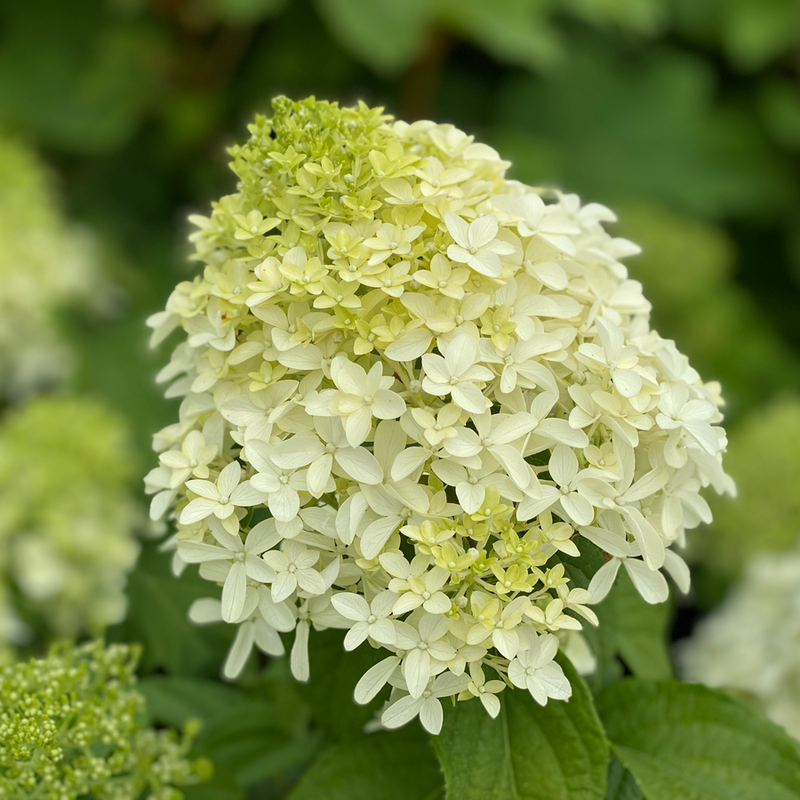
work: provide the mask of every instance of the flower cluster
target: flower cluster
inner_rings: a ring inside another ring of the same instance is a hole
[[[443,697],[478,698],[492,716],[499,712],[498,692],[511,685],[528,690],[538,702],[569,697],[571,688],[555,658],[561,636],[597,619],[587,604],[604,596],[622,565],[649,603],[667,598],[663,568],[685,589],[688,569],[670,547],[709,515],[700,488],[732,488],[720,465],[725,441],[716,386],[703,384],[676,347],[648,328],[649,305],[619,259],[638,250],[602,228],[615,217],[605,207],[509,181],[498,153],[447,124],[393,122],[378,109],[278,99],[272,119],[256,118],[249,143],[231,150],[239,191],[216,202],[210,217],[195,217],[192,239],[204,273],[176,287],[164,311],[150,318],[156,343],[180,326],[185,334],[159,378],[170,383],[167,395],[182,398],[179,421],[155,435],[161,464],[147,476],[154,518],[175,514],[178,557],[221,588],[221,596],[196,603],[191,616],[198,623],[220,620],[240,626],[224,672],[235,678],[254,645],[270,655],[284,652],[280,634],[295,631],[290,663],[299,680],[308,678],[306,646],[310,626],[347,628],[345,647],[374,646],[389,652],[357,685],[355,701],[368,703],[388,682],[394,690],[381,722],[394,728],[418,715],[428,731],[439,732]],[[604,549],[609,559],[588,590],[570,584],[561,556],[577,556],[585,539]]]
[[[85,233],[68,227],[62,218],[56,202],[49,175],[33,153],[14,140],[2,137],[0,141],[0,278],[3,288],[0,294],[0,394],[25,392],[38,383],[60,376],[70,359],[59,342],[56,314],[65,306],[97,295],[96,265],[92,242]]]
[[[123,423],[106,409],[89,400],[53,397],[38,399],[8,413],[0,426],[0,583],[0,637],[13,640],[25,637],[20,617],[36,627],[44,626],[48,635],[72,637],[86,631],[97,633],[123,617],[125,609],[124,583],[139,551],[134,532],[138,514],[127,482],[131,479],[133,456]]]
[[[751,560],[741,581],[717,610],[701,622],[691,638],[684,642],[679,654],[682,675],[685,679],[732,691],[752,703],[776,723],[782,725],[795,739],[800,739],[800,615],[800,547],[792,551],[776,554],[763,554]]]
[[[99,800],[136,800],[145,795],[156,800],[179,800],[183,795],[176,787],[197,783],[209,775],[209,764],[202,760],[191,761],[186,757],[196,734],[196,724],[189,724],[182,738],[170,730],[157,731],[140,725],[146,702],[135,686],[136,653],[127,646],[95,642],[76,648],[56,648],[44,659],[0,668],[0,796],[9,798],[38,797],[54,800],[90,796]]]

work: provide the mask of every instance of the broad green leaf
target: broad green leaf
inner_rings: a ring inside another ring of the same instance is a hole
[[[797,800],[800,796],[800,746],[783,731],[750,708],[723,694],[698,685],[687,685],[676,681],[654,682],[626,679],[604,689],[598,698],[598,709],[614,751],[624,766],[631,772],[647,800]]]
[[[443,796],[442,777],[431,746],[418,727],[414,726],[398,731],[376,733],[338,744],[326,752],[307,770],[290,796],[289,800],[437,800]]]
[[[142,20],[132,19],[104,0],[30,0],[24,3],[0,3],[0,26],[3,32],[3,46],[0,50],[0,123],[32,134],[49,145],[80,153],[108,152],[124,145],[135,130],[146,107],[156,91],[156,84],[151,79],[152,64],[163,51],[161,38]]]
[[[514,163],[511,176],[531,183],[563,186],[603,202],[618,202],[635,198],[713,218],[734,214],[756,214],[780,211],[796,193],[769,141],[752,119],[735,106],[719,104],[715,97],[715,74],[710,62],[661,47],[639,57],[635,70],[599,41],[586,35],[573,39],[569,57],[548,72],[546,79],[524,76],[508,82],[493,106],[495,132],[489,142]]]
[[[277,717],[269,704],[259,701],[252,701],[246,708],[216,724],[200,741],[199,746],[216,763],[222,764],[233,776],[239,786],[250,786],[261,781],[298,769],[311,760],[320,745],[319,736],[300,733],[294,736],[287,729],[292,721]]]
[[[562,52],[560,37],[550,18],[551,14],[548,5],[537,0],[499,0],[489,3],[484,0],[440,0],[443,14],[450,25],[475,43],[499,61],[536,69],[553,62]]]
[[[365,646],[349,653],[344,650],[342,632],[332,630],[321,632],[313,632],[310,638],[309,650],[311,677],[307,686],[302,687],[301,696],[310,704],[312,716],[328,737],[338,740],[361,736],[365,725],[372,717],[376,708],[381,704],[381,696],[366,706],[358,706],[353,699],[353,692],[358,681],[367,670],[386,655],[385,651],[376,650]]]
[[[638,593],[624,569],[620,571],[614,587],[607,598],[596,608],[600,620],[599,631],[601,637],[607,620],[613,620],[615,643],[619,656],[636,677],[655,680],[666,679],[674,676],[667,648],[668,628],[671,606],[670,602],[653,605],[646,603]]]
[[[377,71],[389,74],[394,73],[407,66],[418,54],[425,44],[428,26],[436,12],[437,1],[433,0],[405,0],[401,2],[389,0],[317,0],[316,6],[319,15],[326,22],[335,38],[351,53]]]
[[[433,741],[445,774],[448,800],[601,800],[605,798],[609,752],[607,743],[588,688],[566,660],[561,660],[573,688],[573,697],[567,702],[551,700],[542,708],[524,691],[518,689],[506,690],[502,696],[502,708],[498,719],[492,720],[477,700],[459,703],[447,713],[441,735]]]
[[[613,755],[609,766],[608,781],[608,786],[606,800],[644,800],[643,796],[631,773],[626,769],[616,756]]]
[[[241,713],[248,705],[248,698],[236,688],[216,681],[180,676],[153,675],[140,681],[138,687],[147,700],[148,713],[159,723],[175,726],[181,726],[190,718],[199,718],[206,728],[231,715]]]
[[[231,776],[215,764],[213,776],[209,782],[195,786],[187,787],[182,789],[184,800],[245,800],[246,796],[244,788],[236,786]]]
[[[286,5],[287,0],[211,0],[211,7],[219,18],[230,24],[252,24],[271,17],[283,10]]]

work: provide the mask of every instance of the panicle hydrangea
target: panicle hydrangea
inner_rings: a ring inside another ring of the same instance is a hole
[[[110,645],[94,642],[75,648],[59,645],[45,658],[0,668],[0,796],[8,798],[36,797],[48,800],[71,800],[89,795],[97,800],[134,800],[146,796],[158,800],[179,800],[184,796],[177,787],[195,784],[208,776],[210,765],[205,761],[186,758],[197,732],[196,722],[187,724],[183,737],[170,730],[156,730],[144,726],[145,699],[135,688],[136,651],[126,645]]]
[[[571,688],[554,658],[561,638],[597,619],[588,605],[605,595],[622,565],[649,603],[668,597],[664,569],[685,589],[689,571],[671,546],[684,544],[684,532],[709,517],[700,488],[733,489],[720,464],[725,444],[716,385],[706,386],[673,344],[648,328],[649,305],[619,259],[639,248],[604,231],[615,215],[602,206],[505,179],[508,162],[452,125],[396,122],[377,109],[280,98],[274,104],[274,118],[256,117],[249,142],[231,150],[238,191],[214,204],[210,217],[194,217],[193,242],[204,272],[176,287],[164,311],[151,317],[155,344],[179,326],[185,334],[160,376],[170,397],[182,397],[178,421],[155,436],[160,465],[147,476],[154,519],[171,512],[177,522],[177,555],[222,591],[194,606],[191,617],[199,624],[222,620],[240,628],[224,669],[229,678],[237,676],[253,646],[273,656],[284,652],[280,634],[295,631],[290,666],[301,681],[309,676],[306,645],[310,628],[347,628],[345,647],[384,647],[386,657],[366,673],[355,691],[356,702],[369,702],[388,682],[394,689],[382,723],[393,728],[418,715],[428,731],[439,732],[443,697],[480,698],[490,715],[499,712],[497,693],[509,685],[528,690],[538,702],[569,697]],[[577,556],[587,539],[609,556],[588,590],[570,584],[560,555]]]
[[[69,362],[69,354],[60,344],[57,328],[57,313],[66,306],[79,302],[87,303],[97,295],[97,272],[92,241],[85,232],[69,227],[62,218],[51,183],[51,177],[34,153],[15,140],[2,136],[0,140],[0,306],[0,394],[23,394],[38,383],[61,376]]]
[[[800,546],[790,552],[763,554],[751,559],[739,584],[735,586],[722,605],[700,623],[690,639],[684,642],[679,652],[679,662],[684,679],[732,691],[753,704],[796,738],[800,739],[800,602]]]
[[[134,530],[139,515],[128,483],[133,473],[133,456],[124,423],[107,409],[88,399],[56,397],[36,399],[8,413],[0,426],[0,572],[4,592],[16,601],[8,605],[8,624],[0,623],[0,636],[18,639],[23,632],[18,617],[29,620],[36,628],[43,624],[49,636],[72,637],[87,631],[95,634],[123,617],[125,609],[124,584],[139,551]]]

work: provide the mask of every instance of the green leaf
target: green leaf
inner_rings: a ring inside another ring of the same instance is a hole
[[[341,743],[326,752],[307,770],[290,796],[289,800],[391,800],[438,800],[442,795],[442,777],[430,744],[415,725],[399,731],[378,733]]]
[[[311,760],[320,743],[320,737],[301,733],[293,735],[286,728],[292,721],[278,718],[269,704],[253,700],[244,711],[234,714],[215,725],[199,743],[203,752],[208,754],[214,763],[222,764],[233,776],[239,786],[249,786],[275,776],[298,769]]]
[[[302,687],[301,696],[310,704],[313,718],[330,738],[337,740],[361,736],[365,725],[372,717],[375,710],[382,702],[381,695],[367,706],[358,706],[353,699],[354,690],[358,681],[369,668],[386,656],[386,652],[363,646],[349,653],[344,650],[342,631],[329,630],[315,633],[310,637],[309,650],[311,678],[307,686]]]
[[[658,680],[672,678],[673,672],[667,648],[668,631],[671,609],[669,602],[653,605],[646,603],[638,593],[625,571],[621,569],[614,586],[608,597],[596,609],[600,621],[599,630],[602,635],[607,620],[613,620],[615,644],[619,655],[634,675],[644,679]]]
[[[562,664],[573,688],[573,696],[568,702],[550,701],[543,707],[539,706],[526,691],[515,689],[503,692],[501,713],[497,719],[491,719],[478,701],[460,702],[446,716],[442,732],[434,744],[445,774],[448,800],[601,800],[605,797],[609,754],[608,746],[588,688],[569,663],[563,658]]]
[[[0,27],[3,32],[3,46],[0,50],[0,121],[5,126],[22,129],[51,145],[81,153],[107,152],[127,143],[157,88],[151,77],[153,64],[163,52],[162,43],[149,25],[127,15],[103,0],[64,0],[56,3],[45,0],[30,0],[24,3],[0,3]]]
[[[616,756],[612,756],[611,762],[609,766],[607,800],[645,800],[631,773],[626,769]]]
[[[395,73],[407,66],[419,53],[424,46],[428,27],[436,10],[436,3],[431,0],[405,0],[401,3],[390,0],[319,0],[316,4],[318,13],[344,48],[379,72],[387,74]]]
[[[443,14],[452,27],[466,36],[499,61],[535,69],[551,63],[562,53],[560,38],[556,29],[550,22],[551,10],[549,6],[536,0],[496,0],[490,4],[483,0],[440,0]]]
[[[233,714],[238,714],[248,706],[248,698],[236,688],[214,681],[188,677],[155,675],[145,678],[139,682],[138,687],[146,699],[149,714],[159,723],[178,727],[182,725],[190,718],[199,718],[206,728]]]
[[[285,8],[287,0],[212,0],[210,6],[219,18],[232,25],[247,24],[252,24],[274,16]]]
[[[646,800],[796,800],[800,795],[800,747],[783,731],[750,708],[723,694],[698,685],[687,685],[676,681],[652,682],[627,679],[605,688],[598,698],[598,708],[614,751],[624,766],[632,773]]]
[[[571,41],[570,57],[548,72],[547,80],[527,75],[507,82],[489,112],[497,128],[489,143],[515,163],[510,176],[528,182],[569,187],[582,195],[613,203],[636,198],[718,219],[727,215],[780,213],[796,192],[770,142],[752,118],[732,104],[722,105],[716,98],[715,75],[710,62],[663,47],[653,48],[633,61],[621,58],[618,50],[604,47],[598,38],[580,34]]]

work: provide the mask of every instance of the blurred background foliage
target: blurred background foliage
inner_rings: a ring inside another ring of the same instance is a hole
[[[57,174],[62,203],[69,218],[95,232],[106,276],[118,293],[113,313],[64,315],[64,332],[78,363],[66,390],[96,397],[127,420],[134,448],[129,457],[137,481],[151,463],[150,434],[173,420],[176,405],[162,399],[153,379],[166,354],[148,352],[143,320],[163,305],[171,288],[193,269],[186,259],[187,215],[234,188],[224,148],[244,138],[246,122],[278,93],[381,105],[398,117],[452,122],[513,160],[512,177],[534,184],[553,184],[619,211],[617,231],[641,244],[645,252],[629,263],[631,275],[643,282],[660,333],[676,339],[706,380],[720,380],[728,404],[729,468],[741,487],[740,499],[715,504],[718,523],[695,534],[697,600],[702,608],[714,602],[756,549],[791,547],[797,538],[800,477],[800,4],[795,0],[180,0],[27,0],[0,4],[0,130],[34,147]],[[236,798],[257,784],[257,797],[282,797],[298,771],[323,744],[342,742],[369,717],[353,706],[331,709],[324,692],[287,683],[285,664],[275,663],[262,675],[253,666],[237,689],[214,683],[228,640],[223,632],[194,629],[184,617],[200,581],[172,579],[167,556],[148,543],[128,584],[129,615],[110,635],[146,644],[142,673],[159,721],[179,724],[190,710],[206,718],[203,746],[223,764],[214,783],[195,797]],[[244,697],[268,710],[235,725]],[[347,668],[330,667],[323,680],[350,680]],[[316,659],[342,659],[338,645]]]

